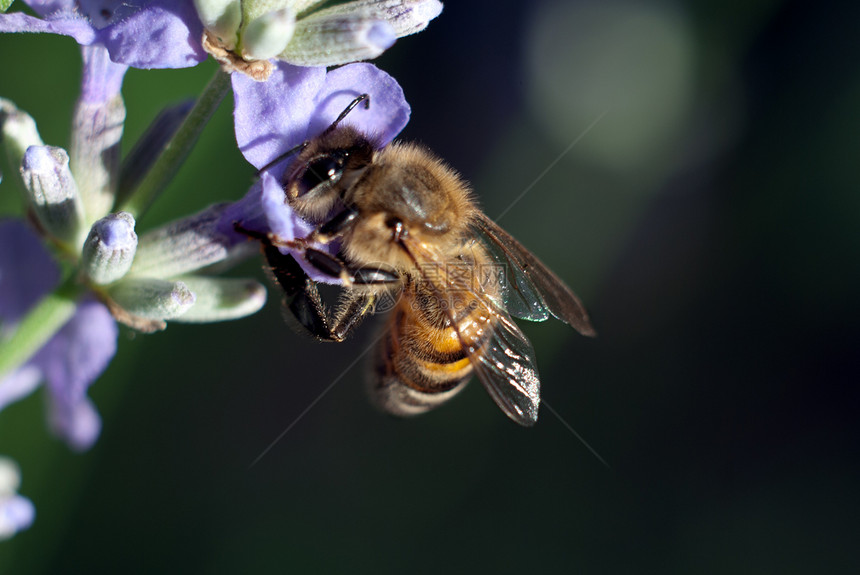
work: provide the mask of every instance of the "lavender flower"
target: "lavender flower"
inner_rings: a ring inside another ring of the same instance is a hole
[[[136,68],[180,68],[193,66],[206,59],[207,55],[200,44],[203,28],[190,0],[24,0],[40,17],[35,17],[19,12],[0,15],[0,32],[49,33],[70,36],[83,46],[100,45],[107,49],[112,61]]]
[[[217,206],[138,236],[133,214],[114,210],[119,183],[119,144],[126,111],[119,91],[127,66],[112,62],[104,45],[82,46],[84,64],[81,95],[76,105],[71,150],[43,144],[33,119],[7,100],[0,99],[0,131],[12,164],[20,166],[20,186],[42,237],[19,221],[9,220],[0,227],[0,409],[30,393],[44,381],[49,404],[48,414],[51,429],[75,450],[88,450],[100,433],[101,421],[86,391],[107,366],[116,351],[117,321],[145,333],[165,328],[167,320],[201,322],[234,319],[256,312],[265,302],[265,288],[256,281],[200,276],[197,272],[214,264],[228,265],[249,254],[249,246],[218,228],[225,205]],[[62,281],[58,266],[41,243],[46,240],[57,248],[73,271]]]
[[[271,71],[270,59],[278,59],[302,66],[330,66],[377,57],[399,38],[423,30],[443,9],[439,0],[356,0],[323,8],[325,0],[173,0],[24,0],[40,17],[20,13],[0,14],[0,32],[49,33],[71,36],[80,44],[105,46],[113,61],[137,68],[178,68],[194,66],[211,54],[230,72],[237,70],[259,80],[266,79]]]
[[[295,65],[324,67],[375,58],[392,45],[396,39],[423,30],[431,20],[441,13],[442,5],[438,0],[355,0],[330,6],[325,0],[193,0],[206,30],[203,42],[205,48],[230,72],[239,71],[257,80],[266,80],[273,69],[270,59],[281,60]]]
[[[439,0],[354,0],[333,5],[325,0],[24,0],[38,16],[21,13],[0,14],[0,32],[54,33],[73,37],[81,46],[83,65],[81,94],[75,106],[71,144],[66,148],[44,144],[32,117],[0,97],[0,135],[12,166],[20,167],[18,182],[32,225],[16,220],[0,221],[0,411],[43,386],[50,430],[76,451],[89,450],[101,432],[101,419],[87,392],[114,357],[119,323],[145,333],[166,328],[166,321],[207,322],[235,319],[257,312],[266,301],[265,287],[253,280],[212,276],[256,251],[253,243],[234,229],[234,224],[289,239],[305,236],[313,225],[298,218],[285,203],[280,179],[290,159],[284,153],[321,133],[358,94],[370,94],[370,106],[356,108],[343,122],[357,127],[379,146],[387,145],[407,123],[410,109],[397,82],[370,64],[351,64],[327,73],[324,67],[377,56],[400,37],[422,30],[443,8]],[[140,234],[137,220],[174,175],[231,83],[235,94],[236,137],[244,156],[261,171],[259,180],[239,203],[217,205]],[[121,165],[120,144],[126,112],[120,91],[127,68],[177,68],[198,64],[210,52],[226,71],[241,70],[231,78],[220,71],[194,105],[171,108]],[[31,502],[16,493],[20,477],[14,464],[0,457],[0,539],[27,528],[35,516]],[[309,267],[311,277],[331,282]]]
[[[388,144],[408,122],[410,110],[401,88],[393,78],[371,64],[361,63],[347,65],[327,73],[322,68],[300,68],[280,63],[267,83],[258,83],[242,75],[233,75],[233,87],[236,98],[234,117],[237,142],[245,158],[261,172],[260,179],[238,203],[225,213],[225,222],[238,221],[247,229],[266,233],[270,232],[285,240],[306,236],[311,230],[311,224],[298,218],[286,202],[280,179],[292,158],[279,159],[287,152],[306,140],[322,133],[354,98],[363,93],[369,94],[369,107],[359,106],[342,121],[368,135],[380,147]],[[336,280],[322,274],[298,258],[310,276],[318,281],[331,282]],[[330,245],[319,249],[333,249]]]
[[[85,250],[80,273],[90,281],[90,294],[69,305],[68,321],[25,363],[0,379],[0,410],[31,393],[44,380],[48,392],[50,428],[76,450],[86,450],[96,441],[101,426],[99,417],[86,395],[87,389],[106,368],[116,351],[117,320],[141,331],[163,329],[165,319],[192,322],[218,321],[243,317],[259,310],[265,302],[265,288],[253,280],[198,276],[190,273],[213,263],[235,261],[247,252],[247,246],[235,243],[217,230],[216,225],[227,206],[222,205],[147,233],[138,242],[128,215],[108,216],[94,225]],[[0,341],[9,337],[41,298],[51,292],[59,282],[58,268],[33,231],[21,221],[7,220],[0,225]],[[97,285],[98,275],[89,269],[99,270],[128,269],[120,280],[106,279],[105,285]],[[141,257],[127,251],[132,246]]]

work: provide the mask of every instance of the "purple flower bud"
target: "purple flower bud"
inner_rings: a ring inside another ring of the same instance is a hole
[[[133,217],[124,211],[117,214],[111,214],[97,221],[90,231],[83,248],[81,268],[94,283],[104,285],[116,281],[125,275],[131,267],[134,260],[138,242],[138,238],[134,230],[135,222]]]
[[[49,146],[29,146],[22,159],[21,173],[31,204],[40,222],[47,232],[64,242],[75,244],[84,219],[83,207],[75,180],[70,171],[68,154],[61,148]]]

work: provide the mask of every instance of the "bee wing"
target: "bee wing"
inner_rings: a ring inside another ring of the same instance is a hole
[[[495,260],[504,267],[506,273],[503,284],[503,294],[505,306],[515,317],[536,321],[544,321],[550,314],[575,328],[581,335],[592,336],[596,335],[583,304],[568,286],[534,255],[512,236],[483,214],[479,213],[474,219],[472,225],[473,231]]]
[[[454,290],[467,291],[474,299],[476,307],[469,315],[469,321],[457,321],[452,305],[444,308],[464,350],[478,378],[494,401],[511,419],[524,426],[532,426],[537,420],[540,397],[540,385],[533,347],[525,335],[502,307],[485,293],[474,287],[471,281],[464,281],[447,273],[442,257],[428,246],[407,239],[404,244],[421,269],[427,269],[422,264],[433,264],[440,275],[431,278],[425,275],[424,280],[434,287],[437,297],[443,300],[448,292]]]
[[[461,341],[479,379],[494,401],[511,419],[524,426],[531,426],[537,421],[540,398],[540,383],[532,345],[513,320],[508,315],[489,310],[496,315],[496,321],[488,327],[489,334],[484,341],[476,342],[468,334],[464,334],[458,329]]]

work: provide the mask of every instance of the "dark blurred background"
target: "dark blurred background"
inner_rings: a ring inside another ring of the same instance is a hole
[[[263,312],[243,321],[211,326],[174,325],[156,336],[121,333],[118,356],[90,391],[105,421],[102,436],[92,451],[75,456],[46,432],[39,393],[0,413],[0,451],[18,460],[24,477],[21,491],[38,506],[34,527],[0,546],[0,571],[5,573],[112,572],[407,572],[746,573],[845,573],[858,571],[858,358],[860,254],[860,5],[853,2],[578,1],[486,2],[449,0],[442,16],[420,35],[403,39],[376,63],[400,80],[414,112],[402,137],[426,143],[471,180],[486,212],[547,262],[587,303],[600,337],[589,341],[558,321],[524,326],[536,349],[546,405],[535,428],[523,430],[503,416],[476,381],[450,404],[418,419],[396,420],[375,412],[363,396],[363,354],[376,332],[369,324],[345,345],[322,345],[300,338],[282,324],[276,289]],[[3,35],[0,92],[34,115],[46,143],[66,145],[80,64],[72,39]],[[243,194],[254,175],[233,145],[230,101],[225,103],[181,173],[139,230]],[[125,84],[128,150],[162,106],[196,94],[215,70],[210,63],[190,70],[130,71]],[[262,275],[257,259],[236,272]],[[570,429],[574,430],[608,463],[606,467]],[[0,193],[7,211],[15,199]]]

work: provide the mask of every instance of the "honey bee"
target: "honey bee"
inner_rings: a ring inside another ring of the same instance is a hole
[[[340,120],[368,96],[359,96],[321,135],[304,143],[282,179],[286,203],[302,218],[317,226],[307,237],[287,240],[270,235],[258,235],[274,276],[286,293],[285,305],[299,329],[323,341],[340,341],[384,300],[396,301],[376,348],[368,386],[375,404],[396,416],[424,413],[456,395],[475,374],[504,414],[525,427],[536,423],[540,398],[540,384],[532,345],[511,317],[542,321],[553,315],[586,336],[595,335],[587,313],[577,296],[544,264],[479,210],[467,185],[455,171],[430,152],[414,144],[395,142],[383,147]],[[324,303],[315,284],[292,255],[280,252],[285,247],[326,276],[343,280],[341,301],[333,314]],[[335,257],[317,247],[338,241],[339,249]]]

